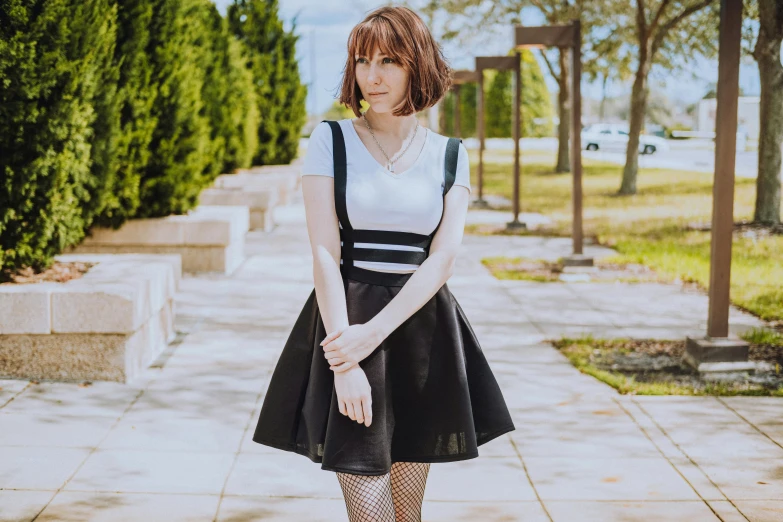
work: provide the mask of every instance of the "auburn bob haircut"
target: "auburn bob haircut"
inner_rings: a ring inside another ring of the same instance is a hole
[[[347,46],[348,54],[340,93],[339,102],[352,109],[357,117],[361,115],[362,94],[355,77],[356,54],[371,57],[376,47],[400,64],[409,73],[409,85],[407,98],[392,112],[396,116],[406,116],[434,105],[443,97],[451,86],[451,68],[443,55],[442,50],[420,17],[409,8],[400,6],[384,6],[373,11],[360,23],[351,30]]]

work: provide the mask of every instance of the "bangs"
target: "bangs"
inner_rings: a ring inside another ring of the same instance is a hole
[[[388,6],[378,8],[352,29],[347,44],[348,55],[340,88],[339,102],[352,110],[357,117],[361,115],[361,103],[364,99],[356,79],[356,55],[372,59],[372,53],[376,50],[395,60],[409,75],[408,93],[405,99],[392,113],[396,116],[406,116],[434,105],[443,97],[451,85],[451,69],[444,57],[441,49],[420,17],[409,8],[400,6]]]
[[[353,59],[357,54],[364,57],[372,58],[372,51],[377,48],[384,54],[390,57],[398,59],[402,57],[405,53],[400,44],[398,36],[396,35],[391,23],[386,19],[379,17],[368,21],[357,26],[349,44],[349,58]]]

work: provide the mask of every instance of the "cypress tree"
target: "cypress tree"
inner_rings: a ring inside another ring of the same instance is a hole
[[[261,165],[270,163],[274,157],[278,132],[276,126],[276,112],[280,106],[275,96],[275,82],[276,78],[274,56],[279,50],[279,35],[283,33],[282,24],[277,18],[277,2],[273,0],[236,0],[227,10],[230,31],[247,47],[250,68],[252,72],[260,118],[259,126],[257,130],[258,146],[253,158],[253,164]]]
[[[513,106],[512,83],[512,71],[504,70],[496,72],[488,87],[485,100],[486,114],[486,134],[486,138],[511,137]]]
[[[258,149],[253,159],[254,164],[263,165],[289,162],[296,154],[300,132],[306,120],[306,109],[305,104],[306,88],[300,83],[295,54],[295,45],[298,38],[291,33],[286,33],[279,18],[277,0],[236,0],[228,9],[229,25],[233,34],[245,45],[249,52],[250,67],[252,71],[260,117],[258,132]]]
[[[230,31],[226,22],[212,2],[204,0],[205,22],[209,37],[206,41],[210,45],[204,52],[205,81],[203,96],[211,128],[212,151],[207,175],[211,181],[220,173],[230,171],[238,167],[250,167],[253,154],[257,148],[258,109],[253,84],[251,71],[247,68],[247,59],[242,53],[242,47]]]
[[[199,40],[205,37],[198,0],[154,0],[148,52],[151,61],[153,81],[157,84],[158,94],[152,106],[152,115],[156,122],[149,148],[151,153],[141,175],[140,200],[137,217],[156,217],[184,213],[196,205],[200,191],[212,181],[204,173],[208,166],[210,147],[210,128],[202,97],[205,73],[202,67],[202,53],[194,48],[203,45]]]
[[[118,24],[115,60],[119,65],[117,92],[116,96],[119,116],[119,128],[116,144],[115,166],[113,187],[93,225],[117,228],[134,215],[140,204],[139,186],[141,174],[146,166],[150,155],[149,147],[157,122],[151,111],[157,96],[157,85],[152,78],[152,65],[147,54],[153,13],[153,0],[124,0],[118,3]]]
[[[542,72],[531,50],[523,50],[520,54],[522,85],[521,113],[522,121],[521,131],[522,137],[536,137],[552,135],[552,109],[549,92]],[[486,119],[487,137],[513,137],[513,71],[495,71],[494,77],[489,81],[486,97]]]
[[[277,139],[274,163],[279,164],[289,164],[297,155],[300,135],[307,118],[306,105],[307,88],[301,81],[296,54],[296,44],[299,38],[295,33],[296,21],[294,20],[292,30],[282,35],[281,41],[282,49],[282,56],[281,76],[279,88],[282,92],[284,103],[283,109],[277,112],[279,133]]]
[[[48,0],[44,1],[0,0],[0,96],[0,205],[0,277],[23,267],[40,270],[50,266],[53,256],[81,240],[91,217],[88,202],[91,197],[101,198],[97,191],[104,181],[91,181],[91,139],[95,130],[96,105],[103,103],[97,95],[114,38],[114,11],[105,0]]]

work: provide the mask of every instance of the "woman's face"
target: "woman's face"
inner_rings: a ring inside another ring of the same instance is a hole
[[[406,98],[408,87],[408,72],[395,60],[383,54],[376,47],[373,58],[357,55],[353,58],[356,60],[355,71],[356,80],[363,97],[376,113],[390,112]]]

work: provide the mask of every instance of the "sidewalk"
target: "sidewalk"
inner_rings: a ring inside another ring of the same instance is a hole
[[[425,492],[424,521],[542,521],[771,522],[783,520],[783,399],[768,398],[625,397],[595,379],[579,373],[543,339],[589,331],[597,336],[652,336],[675,338],[705,333],[707,296],[668,285],[545,284],[497,280],[479,263],[482,257],[500,255],[556,258],[569,252],[570,241],[556,238],[466,236],[455,274],[448,283],[474,327],[513,414],[517,430],[481,446],[479,459],[432,465]],[[184,276],[176,302],[178,338],[139,382],[129,385],[99,382],[86,385],[0,379],[0,521],[347,521],[346,509],[336,477],[302,456],[258,445],[250,440],[270,374],[295,318],[312,288],[310,255],[301,202],[276,210],[280,226],[270,233],[250,232],[244,263],[233,276]],[[734,332],[759,323],[752,317],[734,310],[731,315]],[[601,257],[608,250],[588,248],[588,253]]]

